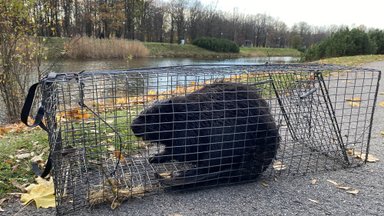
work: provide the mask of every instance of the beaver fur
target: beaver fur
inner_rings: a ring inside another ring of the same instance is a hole
[[[172,179],[178,179],[181,184],[191,184],[200,185],[207,181],[228,182],[236,182],[255,179],[271,164],[276,155],[280,139],[278,129],[267,102],[261,95],[261,89],[246,84],[226,82],[218,82],[206,85],[200,89],[184,96],[175,96],[163,101],[156,102],[144,110],[132,121],[131,128],[134,134],[146,141],[164,145],[165,150],[149,158],[149,163],[163,163],[173,161],[185,162],[194,165],[190,169],[173,173]]]

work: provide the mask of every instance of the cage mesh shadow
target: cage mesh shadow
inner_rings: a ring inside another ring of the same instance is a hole
[[[49,129],[49,139],[54,165],[53,172],[58,214],[65,214],[86,206],[105,202],[116,203],[126,199],[169,189],[174,190],[220,185],[257,180],[259,176],[284,176],[331,170],[362,165],[369,148],[372,123],[380,76],[380,71],[368,69],[328,65],[294,65],[206,65],[126,70],[122,71],[105,71],[59,74],[42,79],[42,99],[46,114],[45,119]]]

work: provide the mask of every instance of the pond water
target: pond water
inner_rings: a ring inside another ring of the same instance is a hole
[[[46,71],[58,72],[77,72],[85,70],[87,71],[98,70],[103,70],[126,69],[132,68],[153,67],[160,67],[181,65],[202,64],[263,64],[267,62],[272,63],[288,63],[297,62],[299,58],[293,57],[249,57],[245,58],[225,59],[206,59],[184,58],[143,58],[128,60],[62,60],[55,62],[49,62],[45,65]]]
[[[49,72],[54,72],[58,73],[65,72],[73,72],[102,70],[106,70],[127,69],[132,68],[155,67],[161,67],[182,65],[203,64],[244,64],[242,65],[251,64],[265,64],[266,62],[271,63],[292,63],[300,60],[296,57],[291,57],[253,57],[229,59],[207,59],[185,58],[143,58],[128,60],[80,60],[66,60],[52,61],[44,63],[42,67],[42,71],[47,74]],[[5,112],[3,102],[0,100],[0,125],[5,122]],[[37,81],[32,79],[30,85]]]

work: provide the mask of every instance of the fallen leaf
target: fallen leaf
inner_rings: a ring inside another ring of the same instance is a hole
[[[114,155],[117,159],[124,160],[126,159],[124,157],[119,150],[115,150],[114,153]]]
[[[353,102],[361,102],[361,98],[359,97],[352,97],[354,98],[346,99],[346,101]]]
[[[11,165],[15,164],[13,163],[15,162],[11,159],[6,159],[8,160],[4,160],[4,163]]]
[[[312,185],[314,185],[318,182],[317,181],[316,179],[312,179],[311,182]]]
[[[24,206],[25,205],[26,205],[33,201],[35,201],[36,207],[38,208],[42,207],[43,208],[55,207],[56,203],[55,202],[54,187],[53,180],[51,177],[48,181],[39,177],[36,180],[37,184],[32,184],[26,188],[27,192],[27,193],[22,194],[20,199]]]
[[[381,160],[378,159],[378,158],[372,155],[368,154],[367,161],[367,162],[371,163],[375,163]]]
[[[340,189],[346,190],[350,190],[351,188],[352,187],[338,185],[336,187]]]
[[[17,165],[12,166],[12,172],[16,172],[19,167],[19,164],[15,164]]]
[[[113,145],[109,145],[107,148],[107,150],[112,152],[115,151],[115,147]]]
[[[3,135],[7,134],[11,129],[9,128],[4,127],[0,127],[0,136]]]
[[[360,106],[360,102],[350,101],[348,101],[348,104],[353,107],[359,107]]]
[[[381,131],[380,133],[383,137],[384,135],[384,131]]]
[[[38,163],[44,163],[44,159],[43,161],[42,157],[44,154],[44,152],[43,152],[39,155],[37,155],[31,158],[31,162]]]
[[[375,163],[379,161],[380,161],[379,158],[376,157],[370,154],[366,155],[367,154],[356,150],[350,149],[351,150],[347,150],[348,155],[352,156],[363,161],[365,161],[367,155],[367,162],[371,163]]]
[[[384,107],[384,101],[382,102],[381,102],[378,104],[382,107]]]
[[[357,195],[359,192],[359,190],[357,189],[354,189],[346,191],[346,193],[353,194],[353,195]]]
[[[318,204],[319,202],[319,201],[311,199],[307,199],[310,201]]]
[[[6,198],[2,198],[1,200],[0,198],[0,212],[4,212],[4,211],[1,206],[4,202],[4,201],[8,200]]]
[[[109,133],[108,132],[107,137],[113,137],[117,134],[115,133]]]
[[[287,169],[286,165],[284,164],[280,161],[274,161],[273,166],[274,169],[278,171],[281,171]]]
[[[339,189],[345,190],[347,193],[356,195],[359,191],[359,190],[351,188],[352,187],[346,186],[340,185],[340,184],[332,180],[326,180],[331,183],[337,187]]]
[[[340,185],[336,182],[332,180],[326,180],[336,186]]]
[[[147,94],[150,95],[157,95],[157,91],[153,90],[149,90]]]
[[[261,182],[261,185],[265,187],[269,187],[269,185],[265,182]]]
[[[19,154],[15,156],[17,159],[24,159],[29,158],[33,156],[32,153],[22,153],[24,154]]]
[[[172,173],[170,172],[162,172],[164,173],[159,173],[159,176],[165,179],[170,179],[172,177]]]

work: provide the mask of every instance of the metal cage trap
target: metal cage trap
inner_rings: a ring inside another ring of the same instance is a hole
[[[44,119],[49,135],[57,208],[57,213],[64,214],[85,206],[106,202],[112,202],[168,189],[179,190],[257,180],[259,176],[293,175],[356,166],[365,162],[370,143],[372,123],[380,76],[380,71],[368,69],[329,65],[290,64],[292,65],[197,65],[142,69],[55,74],[50,74],[40,82],[42,95],[42,107],[45,114]]]

